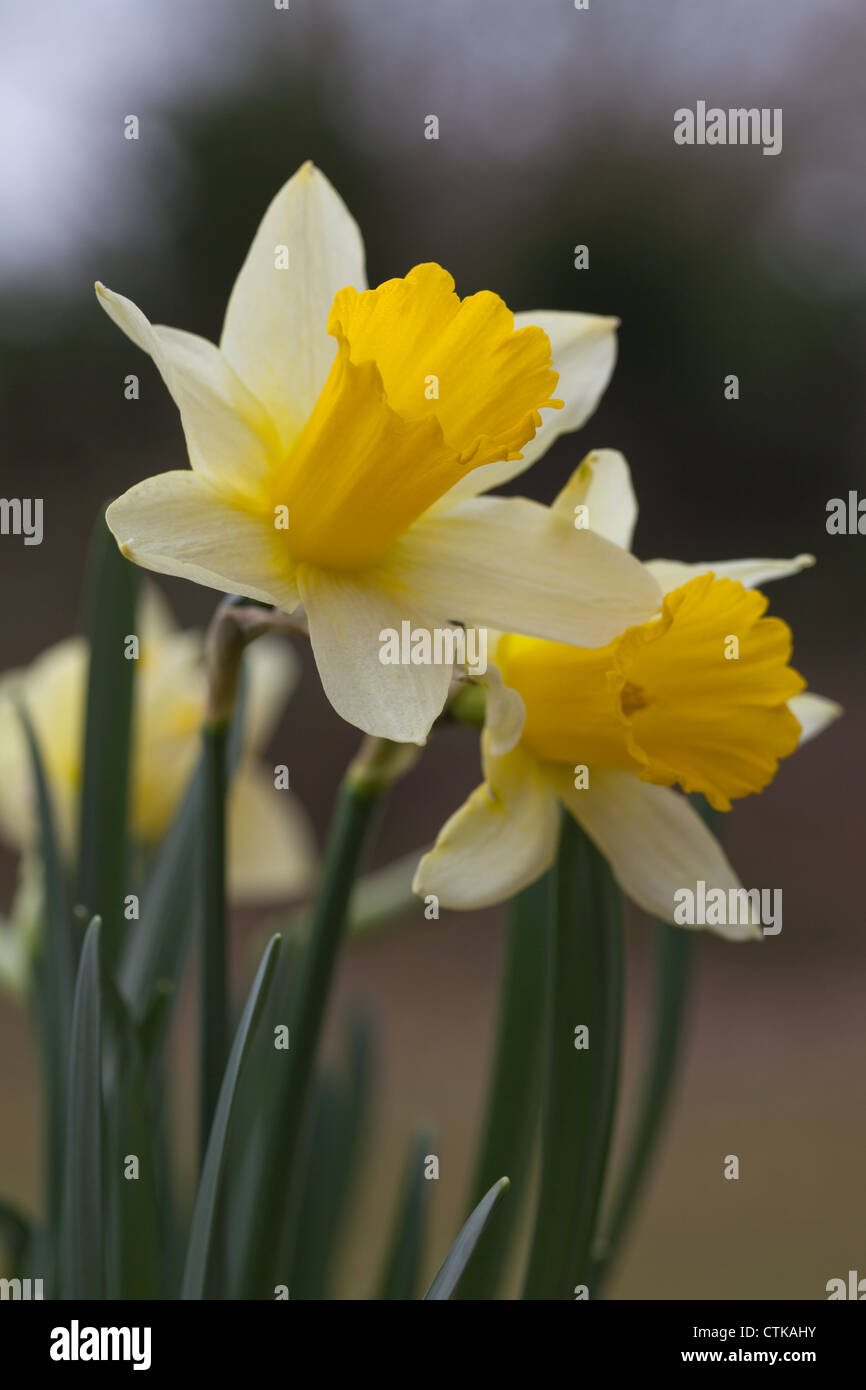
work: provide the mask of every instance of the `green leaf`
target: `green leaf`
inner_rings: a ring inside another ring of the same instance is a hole
[[[696,944],[697,932],[659,921],[656,925],[656,972],[650,1036],[637,1108],[622,1170],[611,1204],[610,1215],[597,1242],[596,1260],[590,1279],[591,1295],[596,1298],[621,1246],[656,1151],[663,1123],[668,1110],[675,1080]]]
[[[596,1240],[593,1266],[590,1278],[592,1296],[597,1297],[620,1249],[654,1158],[676,1080],[691,984],[698,933],[660,921],[656,923],[655,974],[650,1036],[644,1055],[646,1059],[636,1108],[622,1169],[618,1177],[608,1216]],[[690,798],[711,831],[718,835],[721,817],[701,795]]]
[[[148,1010],[156,989],[167,982],[172,985],[177,996],[192,936],[195,911],[196,878],[189,868],[196,860],[196,847],[199,842],[205,784],[204,761],[202,757],[190,782],[174,821],[160,845],[141,895],[140,919],[127,936],[118,975],[119,985],[135,1017],[141,1019]],[[242,743],[245,700],[243,681],[228,740],[227,769],[229,778],[237,765]]]
[[[80,808],[77,900],[93,915],[99,914],[103,923],[101,950],[104,963],[110,971],[119,954],[123,928],[123,900],[128,888],[125,878],[127,809],[130,784],[130,757],[135,659],[125,657],[125,640],[136,633],[136,603],[139,571],[123,556],[105,522],[103,509],[94,532],[89,560],[85,628],[89,649],[88,678]]]
[[[387,784],[358,785],[349,777],[341,785],[322,873],[321,887],[313,914],[310,938],[302,953],[287,1008],[290,1027],[290,1048],[280,1055],[282,1066],[267,1111],[263,1111],[257,1141],[261,1158],[258,1204],[250,1214],[241,1261],[240,1291],[243,1297],[269,1297],[277,1280],[280,1253],[287,1229],[300,1139],[310,1088],[319,1036],[339,947],[342,940],[348,903],[374,819],[374,812]]]
[[[277,957],[279,938],[274,936],[268,945],[249,994],[236,1032],[221,1088],[199,1183],[190,1234],[181,1292],[182,1300],[203,1299],[208,1274],[209,1258],[232,1113],[239,1080],[253,1035],[272,980]]]
[[[547,1071],[540,1190],[523,1297],[550,1300],[573,1299],[576,1286],[589,1284],[591,1254],[614,1114],[621,1038],[622,996],[622,899],[606,861],[571,816],[564,816],[554,876],[552,953],[548,1015]],[[587,1028],[589,1046],[579,1047],[575,1028]]]
[[[200,764],[191,780],[173,824],[160,845],[140,898],[140,921],[128,932],[118,974],[119,985],[135,1017],[140,1018],[147,1012],[155,991],[162,982],[170,982],[177,990],[192,936],[193,908],[193,884],[190,873],[190,863],[194,856],[203,781]]]
[[[432,1149],[433,1136],[427,1131],[419,1133],[411,1145],[405,1168],[401,1196],[395,1218],[394,1228],[380,1283],[379,1299],[391,1301],[408,1301],[416,1298],[423,1256],[424,1242],[430,1184],[424,1176],[425,1159]]]
[[[104,1251],[101,1044],[102,1027],[100,989],[100,922],[96,917],[88,928],[83,945],[76,984],[69,1050],[67,1137],[60,1272],[62,1296],[69,1299],[102,1299],[105,1291],[105,1255]]]
[[[203,728],[201,817],[198,848],[199,891],[197,895],[197,909],[201,968],[199,994],[200,1014],[199,1155],[203,1164],[226,1061],[228,1042],[228,997],[225,883],[226,845],[225,813],[227,728],[223,725],[208,725]]]
[[[67,1075],[77,959],[77,944],[68,907],[62,862],[55,829],[52,807],[40,751],[27,712],[18,708],[29,752],[36,796],[40,851],[44,889],[43,930],[35,970],[35,989],[41,1047],[46,1143],[46,1209],[48,1216],[47,1246],[54,1249],[59,1239],[61,1194],[63,1182],[67,1104]]]
[[[167,1006],[168,995],[158,996],[153,1008],[141,1026],[136,1024],[118,991],[108,981],[105,987],[111,1002],[111,1028],[115,1035],[113,1046],[105,1049],[103,1072],[105,1123],[105,1169],[107,1204],[108,1297],[114,1299],[155,1299],[162,1294],[161,1258],[164,1234],[160,1220],[160,1206],[167,1175],[159,1170],[166,1157],[158,1141],[161,1119],[154,1104],[153,1084],[154,1048],[159,1026],[157,1015]],[[127,1163],[134,1158],[137,1163],[137,1174],[127,1177]]]
[[[503,1177],[494,1184],[467,1220],[425,1295],[425,1300],[447,1300],[451,1299],[467,1263],[495,1208],[509,1185],[509,1178]]]
[[[357,1178],[364,1123],[371,1093],[373,1064],[372,1025],[365,1015],[356,1015],[349,1023],[349,1071],[347,1077],[323,1075],[316,1085],[311,1112],[303,1171],[297,1186],[298,1196],[282,1266],[286,1273],[279,1281],[288,1285],[292,1299],[321,1301],[330,1297],[333,1265],[349,1194]]]
[[[483,1133],[475,1173],[470,1209],[481,1199],[499,1172],[509,1172],[513,1193],[506,1208],[483,1235],[469,1264],[457,1297],[462,1300],[488,1300],[496,1298],[506,1269],[509,1251],[530,1184],[532,1155],[538,1127],[542,1081],[544,1024],[548,985],[552,884],[549,872],[515,897],[509,905],[509,923],[497,1037]]]

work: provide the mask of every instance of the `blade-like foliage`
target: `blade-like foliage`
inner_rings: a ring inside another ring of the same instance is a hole
[[[137,664],[129,639],[136,637],[136,606],[139,570],[124,558],[106,524],[103,511],[99,517],[91,545],[85,609],[85,633],[89,647],[88,677],[80,807],[77,899],[91,915],[99,915],[102,921],[101,950],[105,966],[110,969],[119,954],[123,928],[123,899],[129,888],[125,881],[127,809],[131,783],[130,760],[134,677]]]
[[[66,1299],[101,1299],[105,1292],[105,1257],[103,1199],[102,1018],[100,980],[100,920],[93,919],[85,936],[77,977],[68,1057],[67,1117],[62,1236],[60,1254],[60,1287]]]
[[[503,1177],[493,1185],[472,1213],[462,1228],[446,1258],[425,1295],[425,1300],[444,1301],[452,1298],[460,1279],[473,1252],[499,1201],[509,1187],[509,1178]]]
[[[189,1240],[181,1293],[183,1300],[200,1299],[204,1296],[221,1179],[226,1155],[227,1141],[237,1087],[251,1041],[273,978],[279,938],[275,936],[268,945],[249,994],[237,1029],[221,1087],[199,1183]]]

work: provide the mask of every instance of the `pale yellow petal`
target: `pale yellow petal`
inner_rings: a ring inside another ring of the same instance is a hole
[[[690,803],[675,791],[639,781],[632,773],[591,768],[589,787],[575,790],[570,769],[558,770],[555,783],[563,801],[605,857],[624,892],[644,910],[668,922],[674,921],[675,893],[683,888],[696,892],[697,882],[704,881],[706,890],[740,888],[740,881],[718,842]],[[760,927],[736,924],[708,928],[734,941],[760,936]]]
[[[695,577],[710,572],[721,578],[729,578],[739,582],[749,589],[761,586],[769,581],[790,576],[814,565],[815,560],[812,555],[804,553],[790,559],[746,559],[717,562],[688,563],[658,559],[647,562],[645,566],[655,578],[666,595]]]
[[[534,760],[518,748],[501,758],[486,757],[488,780],[478,787],[459,810],[445,823],[432,850],[421,859],[412,887],[417,896],[437,895],[442,908],[477,909],[503,901],[527,886],[549,868],[555,856],[560,816],[556,797]]]
[[[19,703],[26,709],[40,750],[51,797],[57,837],[65,858],[71,859],[77,836],[77,811],[80,786],[80,764],[87,671],[87,646],[82,638],[69,638],[45,650],[28,668],[7,673],[0,682],[0,830],[7,842],[19,849],[32,848],[38,837],[35,793],[28,750],[18,712]]]
[[[789,701],[788,708],[797,720],[802,730],[798,744],[798,748],[819,734],[844,713],[843,707],[835,701],[806,690]]]
[[[290,612],[297,606],[298,598],[284,533],[276,529],[268,513],[259,513],[231,505],[193,471],[179,471],[155,476],[135,485],[109,507],[105,518],[123,553],[136,563],[160,573],[184,577],[211,588],[256,599]]]
[[[524,702],[519,693],[504,684],[500,670],[495,664],[489,664],[486,674],[479,679],[486,689],[485,726],[489,751],[494,757],[502,757],[511,751],[519,741],[524,725],[526,713]]]
[[[424,744],[432,724],[444,706],[453,670],[451,664],[384,664],[379,658],[384,649],[381,634],[389,630],[401,634],[403,622],[409,622],[412,633],[430,627],[424,604],[408,605],[376,576],[317,570],[310,566],[298,566],[298,584],[309,622],[311,643],[325,694],[341,717],[366,732],[400,742]]]
[[[423,601],[446,617],[470,626],[490,627],[591,647],[608,642],[631,624],[644,621],[657,611],[662,596],[654,580],[631,555],[591,531],[577,529],[542,505],[519,498],[475,498],[445,512],[426,513],[404,536],[387,556],[388,572],[406,595],[406,603]]]
[[[284,449],[291,443],[310,415],[330,370],[337,349],[334,339],[328,336],[326,326],[334,296],[347,285],[362,291],[366,286],[363,243],[358,226],[326,177],[308,162],[278,192],[264,215],[229,299],[221,342],[222,352],[244,382],[267,407],[278,428]],[[285,268],[282,247],[289,261]]]
[[[312,832],[304,811],[291,791],[275,787],[273,771],[244,762],[238,770],[230,788],[227,807],[228,891],[234,901],[252,903],[277,901],[305,894],[313,885],[316,859]]]
[[[267,412],[237,376],[218,348],[204,339],[185,331],[152,325],[133,302],[97,283],[97,297],[109,316],[135,344],[151,356],[180,412],[192,468],[229,498],[262,503],[267,493],[268,481],[280,458],[279,438]]]
[[[553,509],[574,525],[579,523],[626,550],[631,550],[633,535],[638,513],[638,506],[627,461],[617,450],[595,450],[586,457],[552,504]]]

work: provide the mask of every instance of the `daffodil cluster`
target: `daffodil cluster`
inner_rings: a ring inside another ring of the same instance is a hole
[[[784,757],[840,712],[834,703],[803,692],[805,681],[790,667],[791,635],[753,586],[808,566],[811,557],[686,565],[669,560],[640,565],[629,553],[637,511],[627,464],[612,450],[590,455],[550,509],[527,500],[486,495],[533,463],[560,433],[581,426],[597,402],[615,362],[615,320],[549,311],[513,315],[498,297],[484,291],[461,301],[447,272],[430,263],[369,290],[359,229],[326,179],[308,164],[279,192],[265,216],[231,294],[219,347],[177,330],[151,326],[134,304],[98,285],[100,300],[115,322],[153,358],[181,412],[192,468],[140,482],[111,507],[108,520],[125,555],[148,567],[263,600],[290,612],[303,604],[324,689],[337,710],[361,729],[396,740],[423,742],[448,697],[454,670],[445,664],[380,664],[378,634],[410,621],[414,631],[454,622],[496,629],[495,660],[513,699],[490,700],[482,747],[485,782],[446,826],[418,869],[415,890],[453,907],[477,907],[509,897],[547,869],[556,849],[559,803],[570,810],[607,857],[624,889],[643,907],[670,921],[675,887],[699,879],[725,889],[738,881],[721,848],[681,792],[701,792],[717,810],[766,786]]]
[[[767,786],[783,759],[840,713],[835,703],[811,694],[790,664],[791,634],[754,586],[807,567],[811,559],[642,564],[630,553],[637,508],[626,460],[612,450],[591,453],[551,507],[490,491],[525,471],[561,434],[579,428],[593,411],[614,368],[617,320],[555,310],[513,314],[496,294],[482,291],[461,300],[447,271],[432,263],[368,289],[360,230],[326,177],[307,163],[268,207],[230,296],[219,346],[183,330],[153,325],[132,302],[98,283],[98,300],[115,323],[151,357],[179,409],[191,467],[140,481],[110,506],[106,518],[123,554],[139,565],[297,614],[306,625],[324,691],[339,714],[371,736],[423,745],[464,672],[449,661],[381,661],[382,633],[487,628],[486,722],[481,739],[484,782],[449,820],[418,867],[414,889],[452,908],[476,908],[510,897],[543,873],[555,857],[561,806],[576,818],[608,860],[623,889],[646,910],[671,921],[674,890],[698,879],[725,891],[739,882],[720,846],[683,793],[701,793],[718,811]],[[5,680],[0,708],[0,826],[24,856],[18,922],[32,921],[38,856],[26,749],[10,694],[24,701],[42,746],[63,850],[74,857],[87,650],[71,639]],[[152,590],[145,601],[134,737],[130,823],[132,838],[151,849],[165,832],[194,767],[205,700],[199,637],[175,631]],[[238,895],[290,895],[306,888],[312,853],[303,816],[254,758],[293,679],[288,649],[258,642],[252,650],[247,749],[231,798],[230,883]],[[0,934],[0,970],[21,976],[25,954],[20,932]]]

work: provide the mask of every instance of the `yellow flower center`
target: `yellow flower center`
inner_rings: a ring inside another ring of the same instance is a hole
[[[802,730],[786,703],[806,685],[790,666],[791,632],[782,620],[763,617],[768,602],[762,594],[708,572],[666,596],[660,617],[628,630],[608,646],[593,651],[511,635],[501,639],[495,656],[506,684],[520,691],[527,708],[523,742],[542,762],[630,769],[646,781],[703,793],[716,809],[729,811],[731,799],[762,790],[774,777],[780,759],[795,751]]]
[[[547,334],[533,326],[514,331],[513,316],[499,296],[485,291],[460,301],[451,276],[437,265],[428,263],[362,294],[350,287],[336,294],[327,327],[339,350],[315,408],[274,479],[272,504],[289,508],[288,545],[293,559],[329,568],[354,569],[374,564],[409,525],[471,469],[493,461],[517,458],[541,423],[540,408],[562,404],[550,398],[556,384]]]

